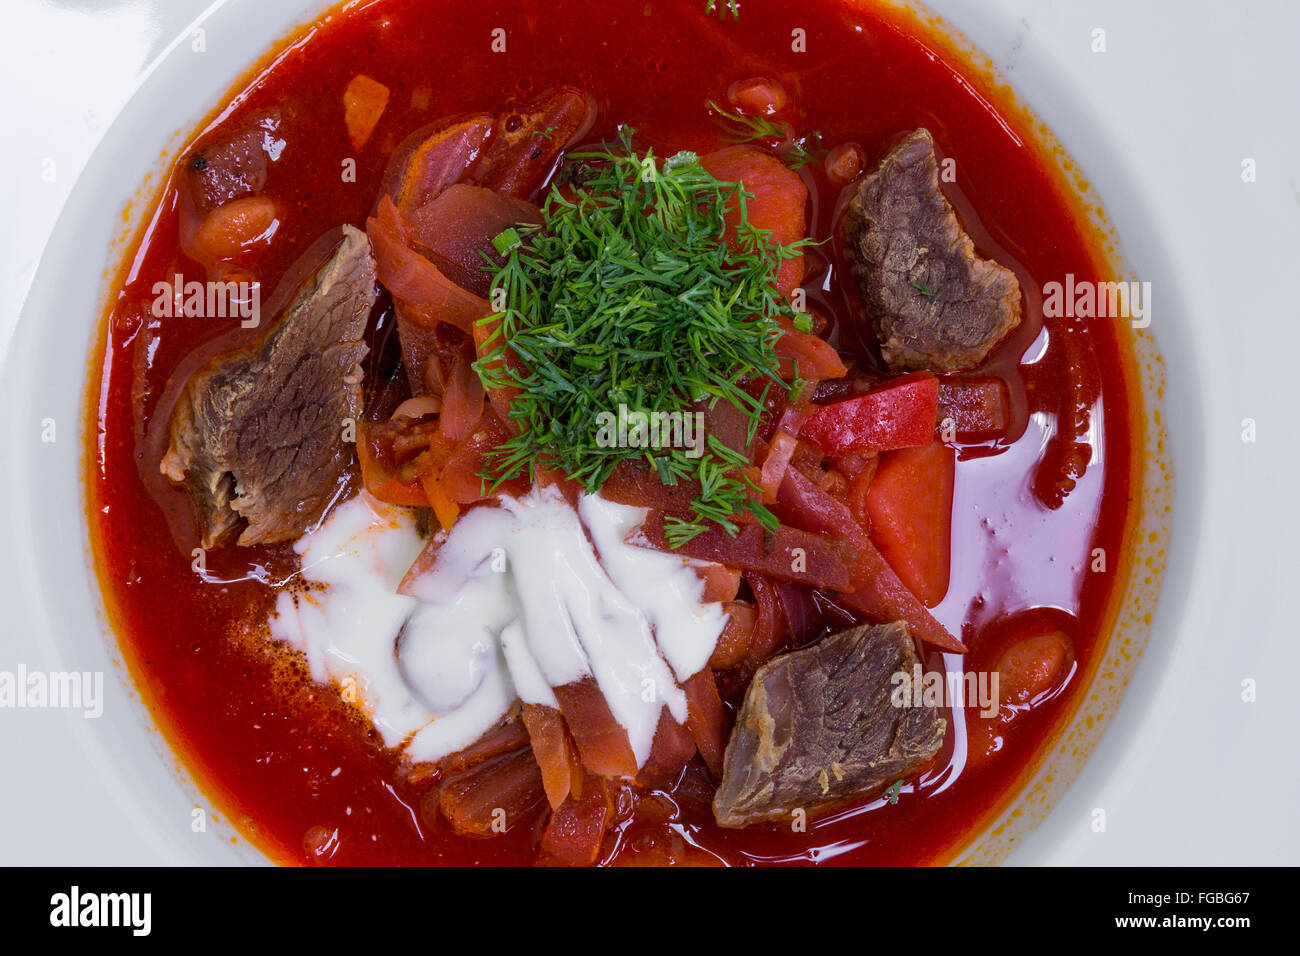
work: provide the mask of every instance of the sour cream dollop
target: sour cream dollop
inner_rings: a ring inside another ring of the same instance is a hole
[[[403,748],[414,761],[436,760],[472,744],[507,712],[515,700],[557,706],[553,688],[591,677],[627,734],[638,765],[646,761],[664,705],[679,723],[687,720],[687,701],[679,685],[706,665],[727,619],[721,603],[703,601],[703,583],[688,559],[626,544],[624,538],[645,519],[645,511],[584,494],[575,509],[553,487],[468,510],[448,532],[434,539],[437,560],[398,595],[397,587],[424,544],[409,512],[361,494],[334,509],[322,526],[296,543],[304,580],[325,587],[281,594],[269,626],[273,636],[306,653],[314,680],[339,683],[368,715],[389,747]]]

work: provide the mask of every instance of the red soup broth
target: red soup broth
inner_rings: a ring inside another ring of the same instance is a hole
[[[568,83],[592,93],[601,109],[592,140],[611,137],[617,123],[629,123],[659,153],[717,148],[721,134],[705,108],[739,79],[777,78],[791,96],[785,117],[803,134],[818,130],[825,145],[860,143],[869,166],[903,133],[922,125],[932,130],[942,155],[957,158],[957,181],[944,184],[980,251],[1015,268],[1025,295],[1025,322],[983,370],[1011,383],[1013,431],[1006,439],[959,448],[954,504],[951,585],[934,614],[972,649],[945,662],[953,670],[988,671],[1020,637],[1053,631],[1066,635],[1071,655],[1053,692],[1006,723],[985,725],[973,710],[950,710],[946,745],[933,767],[894,796],[808,823],[805,833],[782,825],[723,831],[713,823],[699,780],[688,774],[674,790],[643,797],[607,844],[606,861],[923,863],[947,860],[1012,797],[1077,703],[1109,628],[1129,507],[1131,464],[1124,352],[1113,320],[1043,319],[1040,289],[1072,272],[1078,281],[1108,277],[1101,242],[1020,114],[910,14],[823,0],[746,0],[739,20],[708,15],[698,0],[580,4],[521,3],[509,10],[441,0],[390,0],[331,14],[302,42],[284,43],[241,80],[204,132],[239,124],[261,109],[279,107],[285,147],[263,190],[280,204],[282,226],[255,264],[266,289],[318,238],[342,222],[364,224],[392,149],[410,132],[442,116],[524,103],[549,87]],[[436,814],[429,782],[411,774],[332,689],[313,685],[299,659],[271,645],[264,632],[278,585],[296,569],[289,546],[223,549],[209,553],[202,573],[195,570],[196,525],[188,497],[158,474],[171,408],[186,377],[216,352],[242,340],[239,319],[158,319],[149,312],[155,282],[204,272],[179,249],[177,195],[172,177],[120,273],[91,387],[88,469],[91,538],[106,599],[129,666],[155,719],[207,793],[247,837],[278,861],[342,864],[527,864],[534,856],[541,815],[491,839],[458,838]],[[870,368],[878,361],[831,248],[811,253],[805,287],[811,307],[830,317],[837,346]],[[347,140],[341,103],[344,86],[360,72],[390,87],[389,104],[368,143],[355,150]],[[810,229],[818,239],[831,235],[841,193],[816,162],[802,172],[812,194]],[[1108,573],[1091,573],[1088,558],[1099,547],[1112,557]],[[495,28],[506,29],[506,53],[490,51]],[[355,183],[340,174],[345,158],[356,159]],[[1087,465],[1064,496],[1060,482]],[[926,667],[944,667],[944,656],[932,652]],[[824,632],[839,624],[825,607]],[[791,38],[804,29],[805,51]]]

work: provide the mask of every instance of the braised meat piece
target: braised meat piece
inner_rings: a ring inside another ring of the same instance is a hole
[[[931,760],[942,744],[947,722],[931,706],[895,706],[891,698],[899,684],[901,697],[911,704],[916,657],[911,636],[902,621],[886,625],[858,627],[823,639],[819,643],[771,659],[757,671],[749,686],[725,754],[723,777],[713,802],[714,816],[723,827],[742,827],[758,822],[789,819],[799,810],[811,815],[867,794],[913,772]]]
[[[929,369],[947,372],[977,365],[1021,320],[1021,292],[1013,271],[995,262],[980,257],[940,188],[933,141],[928,129],[917,129],[882,159],[877,169],[863,180],[846,212],[842,228],[845,250],[868,317],[872,322],[886,362],[892,370]]]
[[[248,522],[236,540],[241,546],[295,539],[318,521],[336,494],[353,458],[353,446],[344,441],[345,419],[358,420],[362,410],[362,360],[368,350],[363,338],[377,293],[374,262],[365,233],[345,225],[342,242],[325,263],[309,275],[260,344],[218,357],[190,379],[170,421],[170,446],[160,466],[165,475],[188,488],[196,506],[205,549],[227,543],[242,519]]]

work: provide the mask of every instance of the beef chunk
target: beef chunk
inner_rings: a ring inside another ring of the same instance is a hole
[[[1008,268],[977,256],[973,244],[940,189],[932,136],[927,129],[918,129],[884,157],[876,170],[864,179],[846,212],[842,229],[846,254],[868,315],[875,328],[886,363],[894,370],[925,369],[949,371],[977,365],[1021,320],[1021,293],[1016,277]]]
[[[715,818],[723,827],[743,827],[757,822],[790,819],[798,808],[812,814],[864,795],[906,775],[929,762],[940,749],[947,723],[931,706],[897,707],[891,702],[896,672],[906,674],[906,698],[910,703],[916,658],[911,637],[902,621],[886,625],[858,627],[823,639],[820,643],[771,659],[757,671],[748,689],[725,754],[723,778],[713,802]]]
[[[242,518],[248,521],[237,541],[241,546],[294,539],[320,520],[352,462],[353,446],[343,441],[344,419],[358,420],[362,409],[362,360],[368,349],[363,337],[377,293],[374,262],[365,233],[345,225],[343,241],[323,265],[312,271],[259,345],[217,357],[188,382],[170,421],[171,444],[160,466],[164,474],[186,485],[197,507],[204,548],[226,543]]]

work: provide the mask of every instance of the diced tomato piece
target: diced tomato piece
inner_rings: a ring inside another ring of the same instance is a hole
[[[543,865],[590,866],[598,859],[606,831],[613,818],[613,796],[606,782],[596,777],[589,777],[581,789],[581,797],[571,797],[555,810],[542,836],[538,862]]]
[[[961,653],[967,650],[964,644],[946,630],[912,592],[906,587],[876,548],[868,540],[861,548],[854,590],[841,592],[834,599],[851,610],[861,613],[876,623],[886,623],[898,620],[904,621],[913,635],[941,649]]]
[[[841,188],[857,177],[865,166],[865,158],[862,147],[856,143],[849,142],[836,147],[829,152],[823,163],[827,175],[833,186]]]
[[[726,747],[728,730],[726,712],[721,701],[712,670],[706,667],[682,684],[688,703],[688,717],[687,726],[703,761],[715,779],[721,779],[723,760]]]
[[[363,74],[357,74],[349,82],[343,93],[344,118],[350,141],[358,149],[366,143],[386,108],[390,92],[388,87]]]
[[[531,750],[526,748],[486,762],[445,780],[439,792],[438,804],[440,811],[458,835],[491,836],[499,831],[493,828],[499,816],[498,809],[505,812],[504,824],[507,830],[529,818],[545,801],[540,772]]]
[[[588,772],[602,777],[634,779],[638,771],[638,766],[625,729],[614,717],[603,694],[594,679],[586,677],[578,681],[553,689],[565,722],[577,746],[584,766]]]
[[[525,703],[522,710],[522,716],[535,757],[541,770],[543,786],[552,809],[558,809],[574,790],[581,788],[582,768],[578,752],[559,711],[549,706]]]
[[[782,84],[777,80],[764,77],[755,77],[733,83],[728,90],[728,99],[740,112],[760,116],[770,116],[783,110],[788,102],[788,96]]]
[[[820,407],[811,415],[799,436],[816,443],[831,455],[843,455],[855,452],[872,452],[925,445],[933,441],[937,412],[938,381],[930,372],[920,372],[901,377],[864,395]]]
[[[985,441],[1006,435],[1009,425],[1009,393],[1004,381],[994,378],[964,379],[941,381],[938,386],[938,429],[942,435],[946,422],[951,421],[955,440],[965,442]]]
[[[182,246],[186,245],[186,219],[199,219],[217,207],[237,199],[261,193],[266,184],[271,158],[266,145],[277,137],[281,120],[280,109],[273,107],[268,110],[252,114],[237,129],[231,130],[224,125],[203,138],[177,167],[181,201]]]
[[[926,605],[932,607],[939,603],[949,587],[951,522],[955,474],[955,449],[937,442],[925,446],[884,453],[866,498],[872,540],[906,587]]]
[[[741,184],[753,196],[746,201],[746,214],[749,223],[759,230],[770,230],[772,241],[786,246],[807,237],[806,220],[807,190],[799,176],[774,156],[754,147],[739,145],[725,148],[701,157],[701,165],[719,180]],[[779,293],[788,297],[803,281],[804,258],[802,254],[781,262],[774,283]],[[734,245],[736,228],[740,220],[739,209],[733,204],[727,211],[728,242]]]
[[[856,558],[853,542],[845,538],[809,532],[783,525],[771,533],[756,524],[743,524],[734,536],[713,524],[677,549],[671,548],[664,534],[665,513],[651,510],[639,531],[630,535],[629,542],[668,552],[721,563],[727,566],[827,588],[844,589],[850,587]]]

